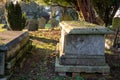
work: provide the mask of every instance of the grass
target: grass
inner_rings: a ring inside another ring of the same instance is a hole
[[[0,32],[6,31],[6,29],[4,29],[1,27],[5,25],[4,24],[0,24]]]
[[[55,52],[56,45],[59,40],[60,36],[60,29],[51,30],[49,29],[45,29],[37,31],[33,32],[30,32],[30,37],[32,41],[32,44],[34,47],[31,52],[31,54],[29,54],[25,63],[22,69],[18,67],[16,68],[14,73],[15,73],[11,78],[11,80],[32,80],[30,79],[35,80],[52,80],[54,79],[56,75],[54,71],[55,55],[56,57]]]

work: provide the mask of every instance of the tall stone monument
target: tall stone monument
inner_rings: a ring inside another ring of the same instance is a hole
[[[57,47],[58,51],[57,51],[59,54],[56,59],[55,67],[55,71],[58,72],[78,72],[95,73],[95,72],[102,73],[109,73],[110,69],[105,60],[104,47],[105,42],[104,35],[112,33],[112,31],[104,27],[89,23],[82,21],[84,22],[76,21],[64,21],[60,23],[60,25],[62,28],[61,33],[61,37],[60,42]]]

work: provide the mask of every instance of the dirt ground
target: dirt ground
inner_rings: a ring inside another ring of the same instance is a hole
[[[105,76],[101,76],[105,78],[100,78],[98,79],[99,75],[98,73],[92,75],[96,76],[93,78],[93,76],[89,77],[87,76],[86,78],[85,74],[81,74],[81,76],[80,77],[72,78],[69,76],[65,77],[61,77],[56,73],[55,72],[55,59],[56,55],[55,53],[56,45],[59,41],[60,35],[60,29],[57,29],[53,30],[41,30],[33,32],[30,32],[30,37],[33,42],[32,45],[34,46],[32,50],[26,56],[26,58],[21,67],[19,64],[20,63],[19,61],[17,65],[14,69],[13,75],[12,75],[10,80],[100,80],[105,80],[106,77],[106,80],[120,80],[120,53],[112,54],[107,54],[106,52],[106,60],[110,67],[110,75]]]

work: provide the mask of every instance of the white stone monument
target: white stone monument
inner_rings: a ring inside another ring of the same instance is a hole
[[[105,42],[104,35],[112,33],[112,31],[104,27],[89,23],[85,22],[75,21],[64,21],[60,23],[61,28],[62,26],[61,37],[60,42],[57,47],[58,49],[59,54],[56,59],[55,70],[57,72],[78,72],[95,73],[95,72],[102,73],[109,73],[110,71],[110,69],[108,65],[106,64],[104,50],[105,46]]]

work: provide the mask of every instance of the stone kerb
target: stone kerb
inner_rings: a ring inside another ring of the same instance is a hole
[[[59,56],[56,62],[56,66],[55,68],[56,72],[65,72],[63,71],[70,72],[77,72],[69,69],[74,67],[75,70],[75,67],[77,71],[82,72],[88,72],[92,73],[94,72],[105,73],[109,73],[110,69],[105,60],[104,52],[105,44],[104,46],[105,42],[104,35],[107,34],[113,33],[112,31],[104,27],[89,23],[85,22],[73,21],[64,21],[60,23],[61,28],[62,27],[60,43],[59,44]],[[97,70],[95,69],[100,68]],[[66,70],[63,70],[64,69]]]
[[[19,58],[20,59],[24,54],[25,56],[25,54],[31,46],[31,42],[29,41],[29,37],[28,32],[16,31],[3,31],[5,32],[1,32],[0,35],[1,40],[0,41],[1,41],[0,48],[0,76],[4,76],[2,77],[6,76],[6,73],[9,74],[13,73],[11,72],[13,67]],[[1,77],[0,79],[1,80]]]

